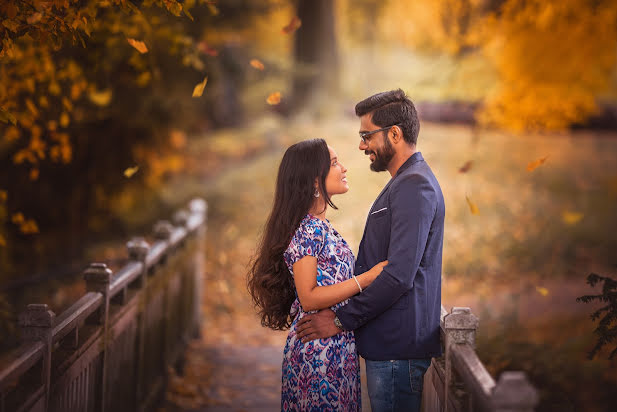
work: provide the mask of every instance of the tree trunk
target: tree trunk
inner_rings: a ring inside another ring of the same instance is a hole
[[[338,71],[339,67],[337,46],[335,30],[335,0],[298,0],[297,14],[302,24],[295,34],[295,69],[293,85],[293,109],[297,110],[302,108],[315,95],[327,92],[327,97],[338,93]]]

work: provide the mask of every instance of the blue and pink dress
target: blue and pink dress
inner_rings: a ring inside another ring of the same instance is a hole
[[[361,411],[360,370],[353,331],[346,331],[329,338],[313,341],[303,344],[296,336],[296,327],[298,320],[306,315],[297,298],[292,306],[292,315],[294,319],[287,338],[282,367],[282,390],[281,407],[283,411]],[[323,221],[307,213],[301,222],[284,254],[284,260],[293,277],[293,264],[305,256],[313,256],[317,258],[317,286],[331,285],[350,279],[353,275],[355,259],[347,243],[328,221]],[[342,301],[331,308],[335,309],[347,303]]]

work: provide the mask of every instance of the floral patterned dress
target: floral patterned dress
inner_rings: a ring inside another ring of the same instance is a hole
[[[281,410],[286,411],[361,411],[360,376],[358,356],[356,350],[353,331],[346,331],[329,338],[314,341],[304,344],[296,336],[296,327],[298,320],[306,314],[302,309],[297,297],[291,308],[294,319],[287,338],[282,366],[282,387]],[[317,257],[317,286],[331,285],[351,278],[354,268],[354,256],[346,242],[329,223],[309,214],[304,217],[284,254],[285,262],[293,276],[292,265],[306,255]],[[345,300],[331,308],[335,309],[347,303]]]

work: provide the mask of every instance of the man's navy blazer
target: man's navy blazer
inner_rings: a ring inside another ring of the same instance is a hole
[[[388,360],[436,357],[441,355],[440,335],[442,247],[443,243],[445,208],[443,194],[436,178],[420,153],[416,152],[404,163],[378,196],[369,213],[360,245],[355,268],[356,275],[363,273],[381,261],[389,261],[375,281],[362,292],[351,298],[348,304],[338,309],[335,313],[346,330],[354,330],[358,351],[363,358],[371,360]]]

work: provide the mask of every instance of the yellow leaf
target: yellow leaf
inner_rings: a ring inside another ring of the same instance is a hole
[[[16,212],[18,213],[14,213],[11,218],[12,223],[16,224],[20,224],[24,222],[24,219],[25,221],[23,214],[20,212]]]
[[[59,120],[60,126],[66,128],[70,123],[70,119],[69,115],[65,112],[64,111],[61,115]]]
[[[262,62],[257,59],[253,59],[250,61],[250,65],[254,68],[260,70],[264,70],[265,67],[264,66]]]
[[[207,3],[207,6],[211,14],[211,15],[216,16],[219,14],[219,10],[215,5],[211,3]]]
[[[201,97],[203,93],[205,87],[207,83],[208,77],[206,76],[203,81],[195,86],[192,95],[192,97]]]
[[[99,106],[106,106],[110,103],[112,96],[112,91],[109,89],[101,91],[97,91],[92,88],[88,96],[91,102]]]
[[[266,100],[268,104],[272,105],[276,105],[280,103],[281,99],[281,93],[279,92],[273,92],[275,93],[271,93]]]
[[[466,200],[469,206],[470,210],[470,212],[474,215],[478,215],[480,214],[479,209],[476,204],[471,201],[468,196],[466,196]]]
[[[573,225],[579,222],[584,216],[582,213],[566,211],[565,210],[562,214],[562,219],[565,223],[569,225]]]
[[[148,51],[147,47],[144,42],[136,40],[131,38],[127,38],[128,43],[138,51],[142,54],[147,53]]]
[[[58,83],[54,82],[51,82],[49,86],[49,92],[53,95],[58,95],[61,93],[61,89]]]
[[[296,16],[294,16],[291,20],[288,25],[282,28],[282,33],[286,34],[290,34],[294,32],[299,28],[301,27],[301,20]]]
[[[541,295],[545,297],[549,294],[549,290],[547,288],[539,286],[536,286],[536,291],[541,294]]]
[[[142,73],[137,77],[136,84],[137,82],[138,86],[143,87],[150,83],[151,77],[151,73],[147,71]]]
[[[33,219],[29,219],[21,224],[20,227],[20,231],[25,234],[34,234],[40,232],[36,223]]]
[[[38,168],[34,168],[30,170],[29,177],[31,181],[35,181],[38,179],[39,175],[39,170]]]
[[[0,233],[0,246],[5,247],[6,247],[7,243],[6,244],[6,240]]]
[[[132,177],[138,170],[139,168],[139,166],[133,166],[135,167],[130,167],[125,170],[124,172],[124,176],[128,178]]]
[[[541,165],[545,163],[545,162],[548,158],[548,156],[541,158],[531,162],[527,164],[527,171],[530,172],[534,170]]]
[[[7,200],[8,196],[8,192],[4,190],[0,190],[0,202],[3,202]]]
[[[170,142],[172,146],[176,149],[181,149],[186,146],[186,136],[184,132],[180,130],[172,130],[170,133]]]

